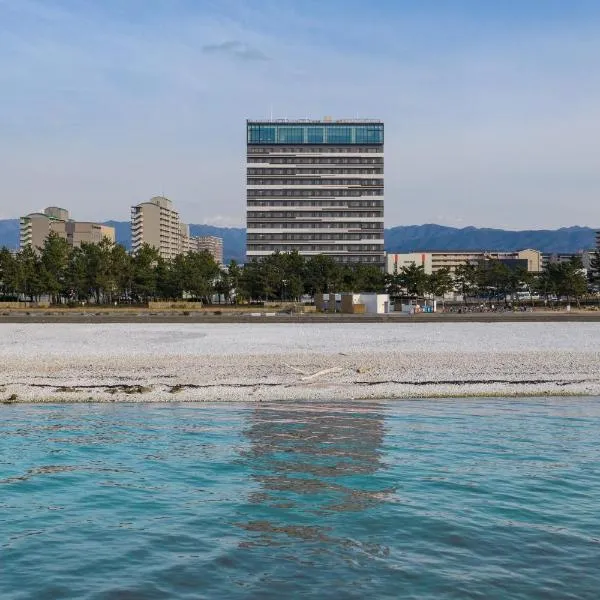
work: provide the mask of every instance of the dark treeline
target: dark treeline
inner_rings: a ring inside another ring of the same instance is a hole
[[[83,244],[77,248],[70,247],[66,240],[55,234],[51,234],[37,252],[28,247],[14,255],[4,247],[0,252],[0,297],[6,300],[24,298],[35,301],[48,296],[53,304],[91,302],[100,304],[127,303],[143,303],[154,300],[194,299],[209,303],[216,294],[224,302],[239,302],[273,300],[297,300],[302,294],[326,291],[384,291],[386,284],[384,275],[377,267],[364,265],[340,266],[329,257],[321,256],[306,259],[296,253],[284,254],[277,253],[260,261],[251,262],[242,268],[233,260],[225,269],[217,264],[208,252],[191,252],[178,256],[171,261],[161,259],[157,250],[145,244],[135,255],[129,255],[122,245],[105,240],[98,244]]]
[[[294,301],[306,294],[311,296],[320,292],[388,292],[393,297],[440,297],[454,289],[466,298],[502,298],[524,289],[542,295],[578,299],[586,294],[589,283],[582,273],[581,262],[576,259],[568,263],[550,264],[539,276],[520,269],[512,269],[499,261],[491,260],[475,265],[462,265],[453,275],[445,268],[431,275],[425,273],[423,267],[412,265],[387,276],[378,267],[362,264],[341,264],[324,255],[304,257],[296,253],[276,253],[242,267],[233,260],[225,269],[217,264],[208,252],[182,254],[171,261],[161,259],[156,249],[145,245],[134,255],[129,255],[123,246],[106,240],[98,244],[83,244],[78,248],[71,248],[66,240],[52,233],[38,251],[26,248],[14,255],[5,248],[0,251],[0,299],[26,298],[34,301],[46,296],[54,303],[144,303],[150,300],[196,299],[208,303],[217,295],[223,302],[278,301]],[[600,259],[595,256],[591,283],[598,282]]]

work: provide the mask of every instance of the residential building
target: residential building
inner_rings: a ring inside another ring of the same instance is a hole
[[[248,259],[262,258],[276,251],[288,252],[295,250],[305,256],[325,254],[342,263],[366,263],[384,267],[384,123],[378,120],[315,120],[247,121],[247,241],[246,254]]]
[[[588,272],[591,268],[591,263],[595,249],[591,249],[589,250],[585,250],[575,253],[544,253],[542,256],[542,264],[543,268],[550,264],[554,264],[567,263],[574,259],[580,259],[583,268]]]
[[[217,264],[223,264],[223,239],[215,236],[200,236],[190,238],[190,249],[195,252],[208,251],[212,256]]]
[[[67,221],[66,225],[67,237],[69,244],[73,247],[80,247],[82,243],[99,243],[105,238],[114,244],[115,240],[115,231],[114,227],[91,222]]]
[[[190,236],[190,229],[189,225],[184,223],[180,223],[180,253],[186,253],[192,250],[192,244]]]
[[[84,243],[98,243],[105,238],[115,242],[115,231],[113,227],[91,222],[80,222],[70,219],[68,210],[57,207],[48,207],[42,212],[29,214],[20,218],[20,248],[22,249],[28,246],[36,249],[43,246],[51,232],[68,241],[69,245],[77,247]]]
[[[178,212],[174,209],[172,201],[162,196],[152,197],[148,202],[144,202],[132,207],[131,214],[132,248],[134,255],[144,243],[156,248],[163,259],[170,260],[187,250],[187,242],[182,233],[182,225],[180,221]]]
[[[402,267],[410,264],[423,265],[426,274],[434,273],[444,267],[454,272],[458,266],[468,264],[477,264],[482,261],[494,259],[504,262],[509,266],[516,266],[521,265],[531,273],[539,273],[542,269],[542,255],[538,250],[526,249],[519,251],[437,251],[402,253],[398,254],[390,253],[386,255],[386,272],[390,274],[400,271]]]

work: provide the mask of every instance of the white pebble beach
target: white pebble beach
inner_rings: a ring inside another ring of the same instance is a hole
[[[0,324],[0,402],[133,402],[329,400],[384,398],[389,399],[463,396],[600,395],[600,323],[447,323],[203,324]]]

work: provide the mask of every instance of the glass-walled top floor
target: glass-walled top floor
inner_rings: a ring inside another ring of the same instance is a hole
[[[325,123],[321,124],[289,123],[274,123],[268,122],[254,123],[248,122],[247,127],[247,144],[334,144],[338,145],[351,144],[383,144],[384,138],[384,124],[379,122],[371,123]]]

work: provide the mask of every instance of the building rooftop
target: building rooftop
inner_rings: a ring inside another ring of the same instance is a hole
[[[379,119],[366,118],[362,119],[334,119],[327,117],[320,119],[289,119],[285,118],[281,119],[247,119],[247,124],[297,124],[301,125],[314,124],[322,125],[323,124],[333,125],[338,124],[383,124],[383,121]]]

